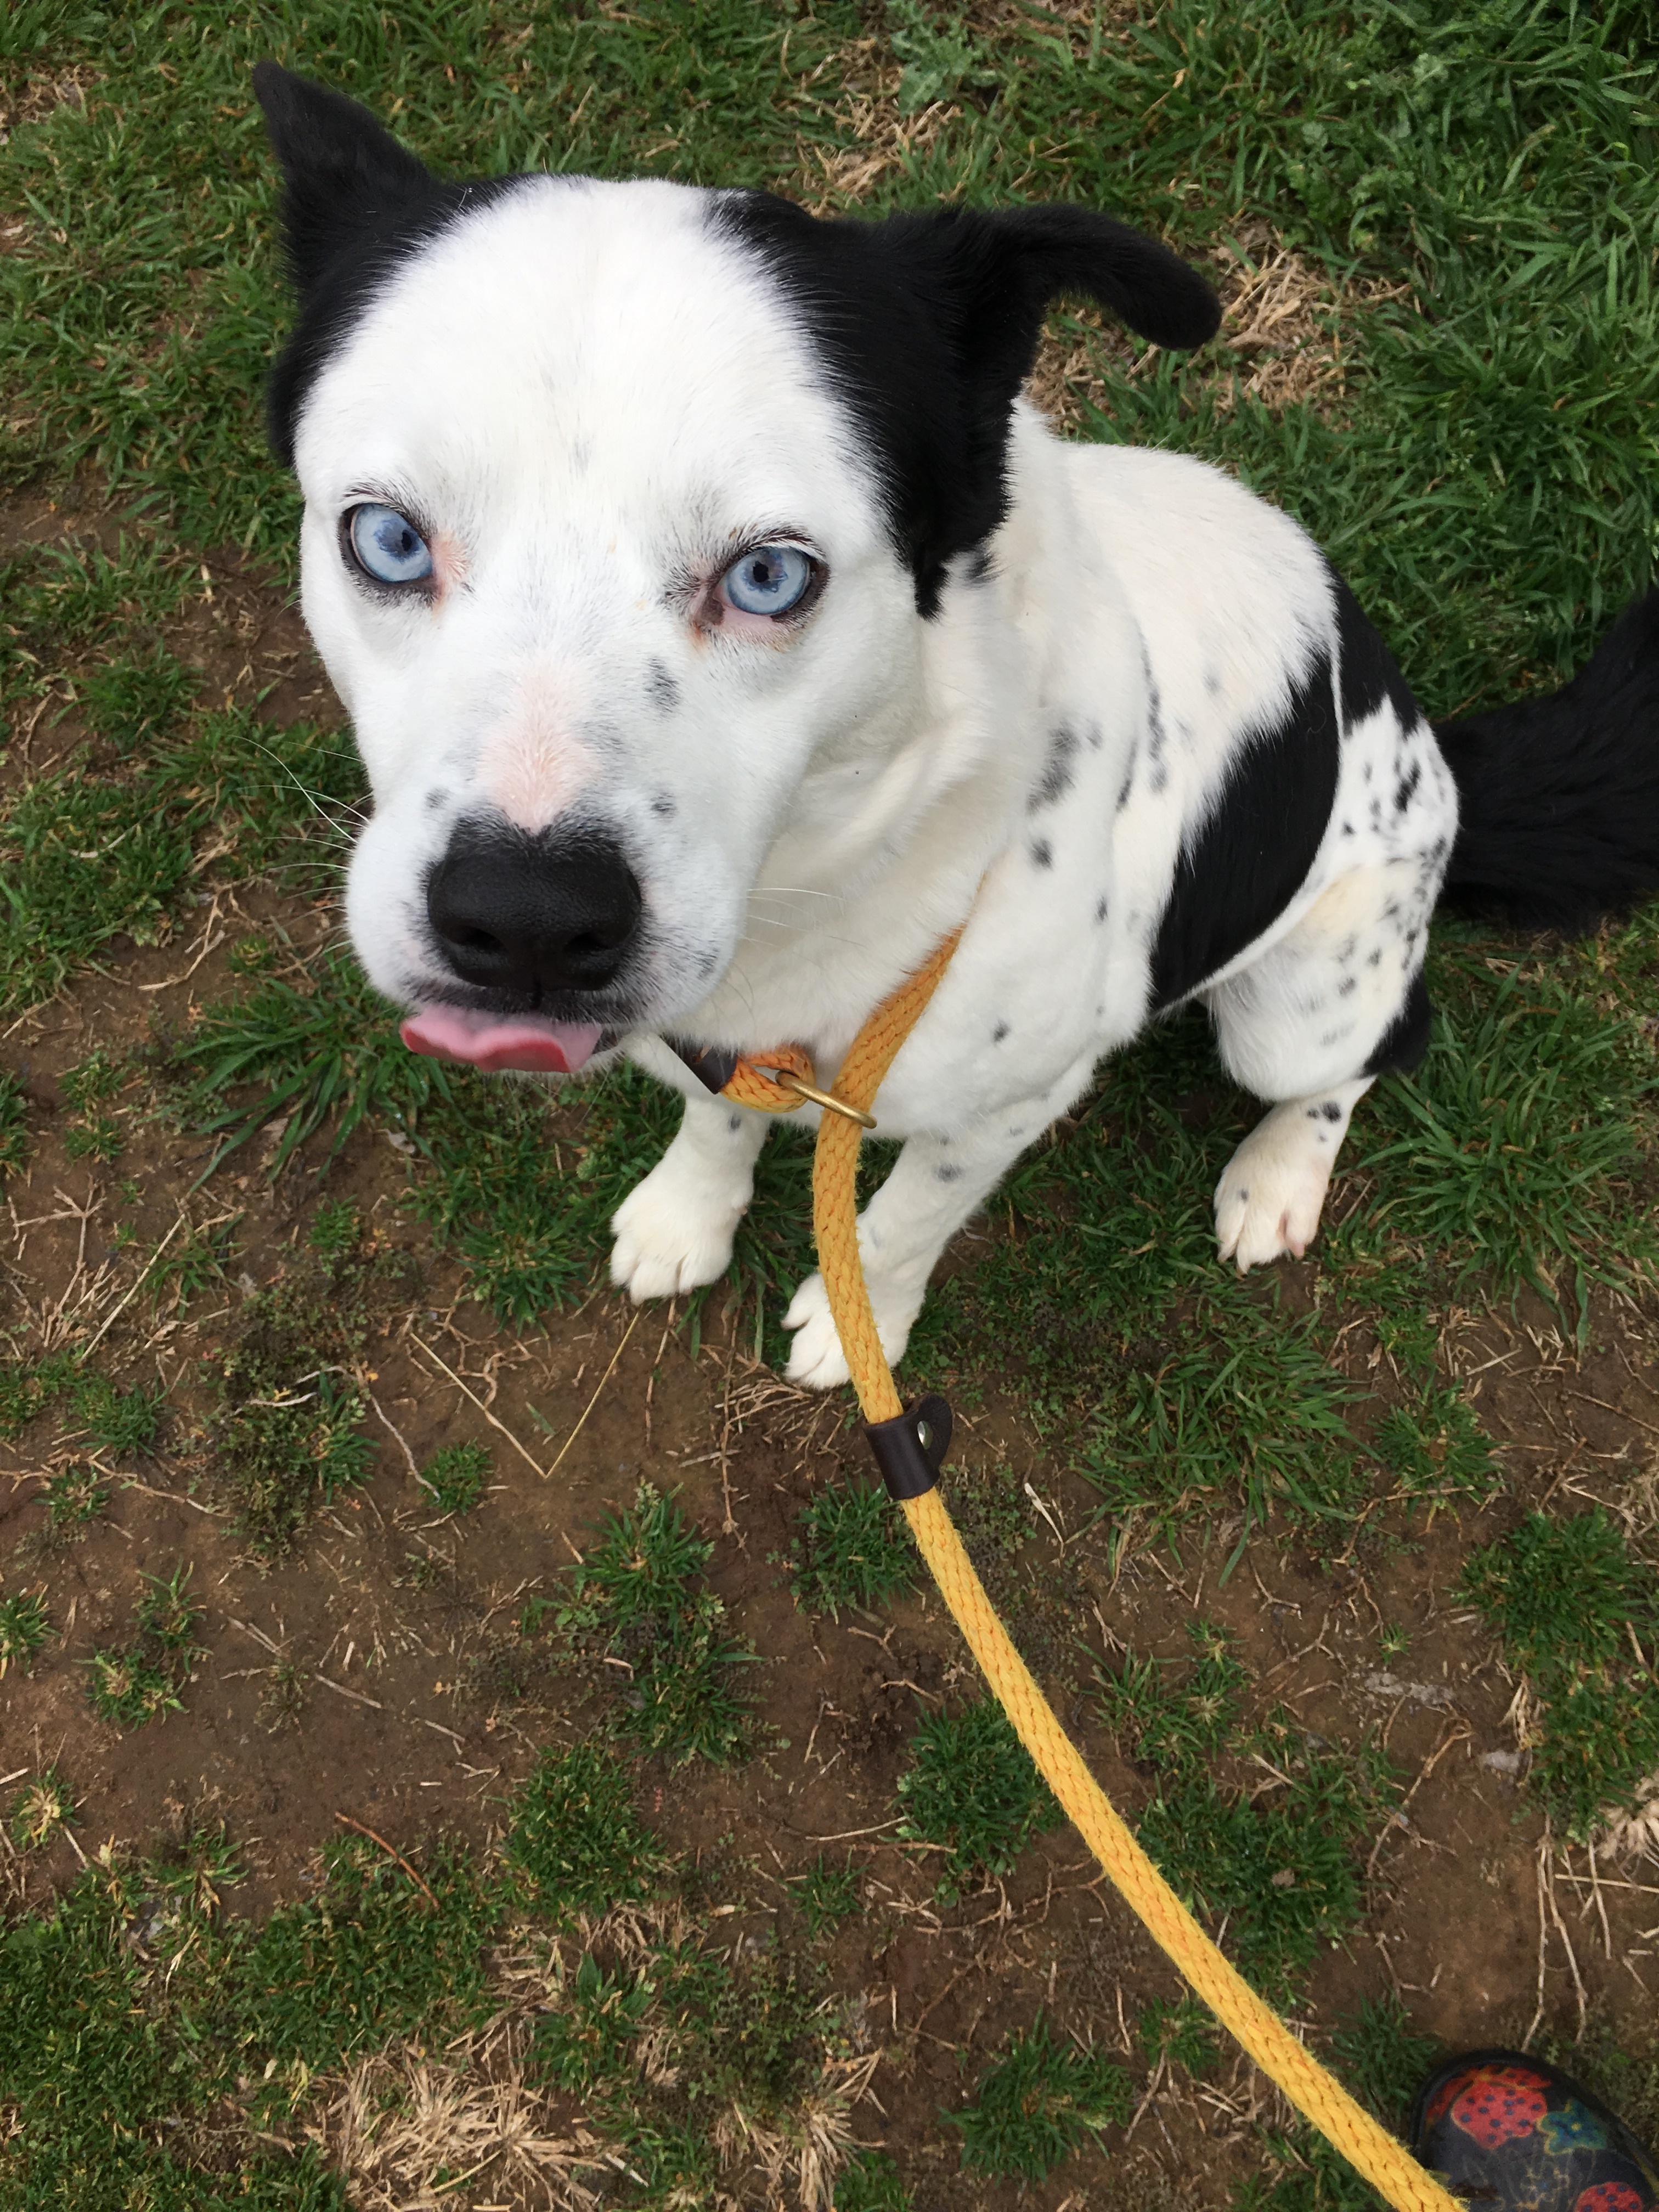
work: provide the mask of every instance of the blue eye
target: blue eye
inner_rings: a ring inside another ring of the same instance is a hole
[[[412,584],[431,577],[434,565],[430,550],[424,538],[405,516],[385,504],[366,504],[355,509],[349,517],[349,533],[351,550],[358,563],[372,579],[390,585]]]
[[[812,582],[817,567],[811,556],[791,545],[763,545],[746,553],[726,571],[721,580],[720,591],[726,602],[739,611],[761,616],[781,616],[799,605]]]

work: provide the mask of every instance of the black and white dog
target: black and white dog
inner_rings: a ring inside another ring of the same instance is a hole
[[[441,182],[354,103],[265,64],[255,81],[287,182],[283,216],[301,316],[270,386],[272,435],[304,488],[303,611],[355,728],[375,802],[349,868],[350,934],[414,1048],[490,1066],[569,1071],[624,1054],[686,1096],[681,1133],[616,1215],[612,1277],[639,1299],[690,1290],[722,1273],[769,1122],[703,1090],[687,1057],[803,1042],[826,1083],[867,1013],[965,917],[960,951],[876,1101],[881,1131],[906,1141],[860,1224],[874,1313],[896,1359],[943,1249],[1016,1158],[1161,1011],[1200,999],[1230,1073],[1272,1107],[1227,1166],[1214,1198],[1220,1253],[1243,1270],[1308,1245],[1353,1106],[1380,1072],[1414,1066],[1429,1030],[1422,971],[1429,918],[1446,887],[1571,926],[1659,888],[1659,592],[1649,594],[1559,696],[1434,732],[1344,584],[1297,525],[1215,470],[1168,453],[1060,443],[1018,396],[1052,296],[1085,293],[1163,346],[1197,346],[1218,321],[1205,281],[1155,240],[1075,206],[823,222],[770,195],[559,175]],[[830,1386],[847,1372],[817,1277],[793,1299],[792,1376]]]

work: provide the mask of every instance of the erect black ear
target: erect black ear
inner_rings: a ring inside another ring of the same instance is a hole
[[[278,458],[292,464],[296,423],[312,386],[331,354],[346,338],[368,306],[402,266],[458,216],[513,190],[520,180],[511,177],[471,184],[440,179],[393,139],[363,106],[264,61],[253,70],[253,82],[285,179],[282,217],[289,262],[301,302],[297,325],[271,372],[267,388],[268,427]]]
[[[1006,454],[1012,404],[1035,358],[1046,306],[1064,292],[1091,296],[1157,344],[1185,348],[1203,343],[1219,325],[1219,301],[1203,277],[1163,244],[1107,216],[1069,204],[896,215],[878,224],[815,219],[791,203],[762,192],[724,195],[714,220],[763,257],[811,334],[834,388],[856,420],[887,507],[894,541],[915,574],[918,608],[927,616],[937,608],[948,562],[984,541],[1006,512]]]
[[[301,77],[270,60],[253,67],[252,85],[265,117],[269,138],[286,179],[282,213],[289,267],[302,298],[314,290],[332,260],[378,233],[383,234],[430,203],[438,183],[422,164],[392,137],[366,107],[338,93]]]

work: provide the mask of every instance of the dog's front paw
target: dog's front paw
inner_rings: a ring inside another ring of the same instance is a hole
[[[1316,1232],[1330,1174],[1331,1158],[1310,1152],[1293,1125],[1287,1134],[1273,1128],[1272,1115],[1237,1150],[1219,1180],[1213,1201],[1220,1258],[1234,1260],[1239,1273],[1286,1256],[1301,1258]]]
[[[747,1201],[747,1189],[736,1197],[719,1194],[680,1170],[670,1154],[629,1195],[612,1218],[611,1281],[629,1291],[635,1302],[683,1293],[718,1279],[730,1262],[735,1230]]]
[[[821,1274],[815,1273],[801,1283],[784,1317],[784,1327],[795,1334],[786,1371],[787,1379],[810,1388],[829,1389],[849,1381],[849,1370],[830,1309],[827,1293]],[[896,1365],[903,1354],[920,1304],[902,1307],[895,1302],[883,1300],[872,1291],[872,1304],[882,1347],[890,1365]]]

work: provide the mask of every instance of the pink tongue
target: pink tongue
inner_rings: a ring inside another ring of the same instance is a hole
[[[489,1072],[509,1070],[570,1073],[580,1068],[594,1052],[601,1034],[599,1024],[504,1018],[462,1009],[435,1007],[414,1014],[402,1024],[401,1034],[404,1045],[417,1054],[470,1063]]]

